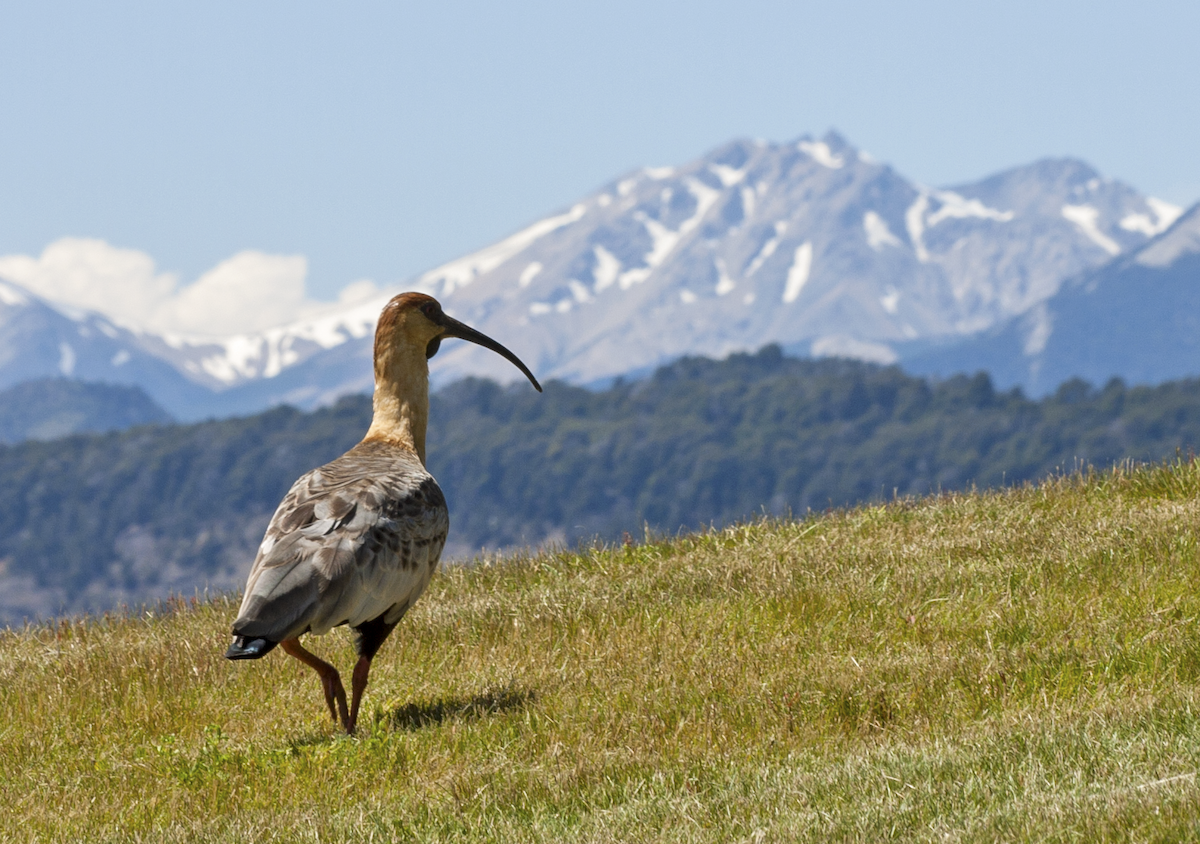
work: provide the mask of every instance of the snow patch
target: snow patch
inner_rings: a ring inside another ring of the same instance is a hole
[[[519,287],[523,288],[528,286],[539,273],[543,270],[543,266],[540,262],[534,261],[527,265],[520,275],[518,281]]]
[[[534,302],[529,307],[530,313],[535,316],[550,313],[553,309],[551,305],[541,302]]]
[[[1156,214],[1160,231],[1164,231],[1176,222],[1182,215],[1185,209],[1181,207],[1155,197],[1146,197],[1146,202]]]
[[[594,289],[597,294],[607,288],[617,281],[622,266],[620,260],[602,246],[597,245],[592,249],[597,262],[593,270]]]
[[[922,188],[917,197],[905,212],[905,222],[910,241],[919,261],[928,263],[930,255],[923,242],[924,231],[937,225],[947,219],[979,218],[1007,222],[1015,217],[1014,211],[1004,211],[986,206],[977,199],[968,199],[952,191],[941,191]],[[939,209],[929,214],[931,197],[939,203]]]
[[[576,302],[583,304],[592,300],[591,293],[583,283],[575,279],[568,280],[568,286]]]
[[[76,362],[76,354],[73,348],[70,344],[61,341],[59,345],[60,357],[58,368],[61,374],[68,377],[73,374]]]
[[[795,301],[799,296],[810,275],[813,255],[813,247],[811,241],[807,241],[795,249],[793,261],[788,271],[785,287],[782,298],[783,303],[787,304]]]
[[[660,167],[647,167],[643,168],[643,172],[651,179],[658,180],[669,178],[674,175],[676,171],[674,167],[670,166],[662,166]]]
[[[656,267],[661,265],[685,236],[695,229],[720,197],[721,192],[689,177],[684,184],[697,201],[697,207],[694,215],[682,223],[678,230],[672,231],[659,221],[649,217],[643,212],[638,212],[635,218],[642,222],[652,239],[651,250],[644,256],[645,266],[628,270],[618,276],[617,281],[621,289],[627,289],[633,285],[644,282]]]
[[[695,293],[685,288],[684,288],[679,291],[679,295],[682,302],[686,304],[690,304],[697,301],[697,297]]]
[[[741,196],[743,213],[743,218],[748,219],[752,216],[756,205],[757,195],[755,190],[749,187],[742,187],[740,192]]]
[[[1027,322],[1029,332],[1023,345],[1023,354],[1028,357],[1037,355],[1043,352],[1051,335],[1053,326],[1053,319],[1048,307],[1044,302],[1036,306],[1029,315]]]
[[[113,367],[119,367],[131,360],[131,355],[128,350],[122,349],[113,356],[110,363]]]
[[[697,209],[695,214],[681,225],[680,233],[688,233],[698,225],[720,197],[720,191],[711,188],[696,179],[688,179],[686,185],[697,201]]]
[[[746,177],[746,170],[742,169],[740,170],[727,165],[719,164],[710,164],[708,169],[718,177],[724,187],[730,187],[739,183]]]
[[[1166,267],[1171,265],[1183,256],[1200,253],[1200,213],[1195,211],[1179,221],[1166,233],[1138,251],[1135,261],[1141,265],[1155,267]]]
[[[715,291],[718,296],[723,296],[730,292],[736,288],[736,282],[731,279],[728,275],[726,265],[723,259],[717,258],[714,263],[718,274],[718,282],[716,286]]]
[[[1012,221],[1015,212],[1009,211],[1002,211],[986,206],[977,199],[968,199],[951,191],[934,191],[932,195],[942,203],[941,207],[935,212],[926,218],[925,223],[930,227],[935,226],[943,220],[951,218],[974,218],[991,219],[1003,222]]]
[[[896,235],[891,232],[887,224],[880,215],[873,211],[868,211],[864,214],[863,227],[867,238],[868,244],[873,250],[878,251],[885,246],[901,247],[902,243]]]
[[[912,244],[918,260],[922,262],[927,262],[930,256],[923,243],[924,221],[924,216],[929,204],[929,198],[927,193],[921,192],[906,211],[905,216],[906,227]]]
[[[1147,237],[1152,237],[1164,231],[1176,222],[1183,212],[1183,208],[1153,197],[1147,197],[1146,202],[1156,219],[1151,220],[1150,214],[1132,213],[1123,218],[1119,223],[1120,227],[1127,231],[1144,233]]]
[[[677,231],[670,230],[659,221],[643,215],[642,221],[646,230],[652,236],[652,246],[650,252],[646,254],[645,259],[647,265],[652,268],[661,265],[675,248],[681,238],[683,231],[682,227]]]
[[[261,332],[214,338],[168,334],[161,335],[161,339],[174,349],[217,346],[217,353],[206,355],[192,371],[202,372],[225,384],[232,384],[240,380],[258,377],[268,378],[277,375],[285,368],[301,360],[305,347],[333,348],[351,339],[361,339],[372,334],[379,314],[391,297],[389,293],[381,293],[373,298],[341,311],[280,326]]]
[[[581,219],[586,213],[586,205],[580,203],[566,213],[541,220],[501,241],[463,258],[450,262],[422,275],[417,282],[418,289],[432,292],[440,290],[440,296],[450,296],[457,287],[468,285],[478,277],[505,263],[546,235]]]
[[[758,253],[752,260],[747,269],[745,276],[750,277],[760,268],[765,261],[773,255],[778,246],[780,237],[783,235],[787,228],[787,221],[777,221],[774,225],[774,236],[767,240],[763,245]]]
[[[838,169],[844,166],[845,162],[843,157],[835,154],[826,143],[819,141],[803,141],[798,144],[799,150],[807,154],[821,165],[833,169]]]
[[[886,313],[893,315],[897,313],[898,309],[898,305],[901,295],[899,291],[889,284],[884,295],[879,300]]]
[[[1100,213],[1095,207],[1087,205],[1068,205],[1062,207],[1061,212],[1063,217],[1077,226],[1084,235],[1111,255],[1118,255],[1121,251],[1120,246],[1098,229],[1097,222]]]

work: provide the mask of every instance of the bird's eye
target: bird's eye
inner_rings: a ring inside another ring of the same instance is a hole
[[[431,320],[437,320],[439,309],[436,303],[429,302],[421,305],[420,309],[425,316]]]

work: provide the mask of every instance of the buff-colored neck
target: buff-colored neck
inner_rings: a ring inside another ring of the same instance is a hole
[[[408,343],[392,349],[383,360],[376,360],[372,423],[363,441],[382,440],[414,451],[424,465],[426,456],[425,443],[429,409],[428,388],[428,364],[423,348],[410,348]]]

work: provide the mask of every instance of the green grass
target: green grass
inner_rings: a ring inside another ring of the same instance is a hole
[[[0,838],[7,841],[826,841],[830,840],[1001,841],[1189,840],[1200,836],[1200,558],[1200,464],[1183,462],[1056,478],[1036,487],[900,501],[788,522],[765,522],[667,541],[510,559],[445,571],[380,652],[357,738],[342,737],[329,720],[313,673],[277,651],[258,663],[230,663],[221,658],[237,601],[181,602],[161,614],[89,620],[0,634]],[[353,660],[348,636],[340,631],[309,644],[347,670]]]

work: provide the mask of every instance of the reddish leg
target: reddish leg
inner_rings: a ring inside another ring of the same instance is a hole
[[[357,662],[352,675],[352,694],[349,719],[348,733],[354,733],[361,699],[367,685],[371,661],[371,657],[363,656]]]
[[[302,646],[297,638],[281,641],[280,647],[287,653],[314,669],[319,676],[331,716],[335,722],[339,720],[339,713],[343,725],[348,733],[354,732],[347,709],[346,694],[339,674],[334,666],[311,653]]]

